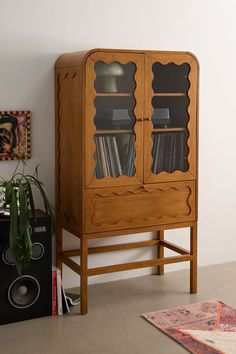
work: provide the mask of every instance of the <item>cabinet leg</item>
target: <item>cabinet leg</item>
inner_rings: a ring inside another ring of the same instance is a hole
[[[80,290],[81,302],[81,306],[80,311],[81,309],[81,314],[84,315],[88,313],[88,245],[87,236],[85,235],[81,235],[80,242],[80,249],[81,253],[80,264],[81,269],[80,280]]]
[[[61,271],[61,276],[62,274],[62,263],[61,256],[63,249],[63,239],[62,228],[60,222],[57,221],[56,224],[55,236],[56,242],[56,265]]]
[[[164,246],[160,244],[158,246],[157,253],[157,257],[159,258],[163,258],[164,256]],[[164,265],[160,265],[158,266],[157,267],[157,275],[164,275]],[[164,239],[164,230],[162,230],[157,232],[157,237],[159,241],[163,241]]]
[[[197,293],[197,224],[195,224],[195,225],[191,227],[190,234],[190,252],[192,256],[193,254],[193,259],[194,260],[190,261],[190,293],[195,294],[193,293]]]

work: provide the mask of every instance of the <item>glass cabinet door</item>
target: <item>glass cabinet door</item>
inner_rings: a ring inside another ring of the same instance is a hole
[[[196,100],[194,96],[195,89],[192,84],[193,78],[196,73],[196,66],[191,56],[183,55],[168,58],[168,55],[148,55],[146,71],[146,95],[145,116],[148,117],[145,127],[145,134],[148,142],[146,146],[145,160],[145,179],[149,181],[163,181],[195,178],[196,173],[194,163],[196,150],[194,141],[196,136]]]
[[[87,137],[88,150],[90,154],[89,171],[88,177],[89,183],[95,186],[106,185],[120,185],[128,183],[137,184],[142,182],[142,128],[141,119],[143,116],[143,101],[141,98],[141,85],[143,74],[143,57],[135,54],[131,55],[113,55],[106,53],[96,53],[89,59],[87,69],[87,78],[89,81],[89,100],[87,107],[86,120],[89,120],[89,129]]]

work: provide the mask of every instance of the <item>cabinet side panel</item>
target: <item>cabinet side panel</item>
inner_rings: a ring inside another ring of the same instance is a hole
[[[83,81],[82,67],[77,67],[72,70],[56,70],[56,161],[56,175],[57,213],[63,228],[70,230],[76,233],[82,232],[83,227],[82,220],[83,184],[83,139],[82,129],[83,123],[83,93],[82,89]]]

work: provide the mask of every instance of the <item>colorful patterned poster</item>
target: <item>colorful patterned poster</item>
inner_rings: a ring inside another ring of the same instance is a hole
[[[0,111],[0,160],[7,160],[26,159],[30,158],[30,111]]]

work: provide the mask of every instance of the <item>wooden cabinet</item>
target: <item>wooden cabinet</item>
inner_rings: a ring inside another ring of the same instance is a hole
[[[197,289],[197,119],[198,109],[198,62],[192,54],[185,52],[170,52],[96,49],[91,51],[64,54],[59,57],[55,66],[56,104],[56,199],[57,221],[57,261],[59,268],[64,263],[80,275],[81,295],[81,314],[87,313],[87,276],[135,268],[157,265],[159,275],[163,274],[164,264],[190,260],[190,292],[195,293]],[[137,247],[157,247],[158,258],[149,260],[88,269],[88,255]],[[89,239],[137,233],[147,231],[157,231],[156,240],[89,248]],[[164,230],[183,227],[190,227],[190,251],[164,240]],[[63,251],[62,229],[68,230],[80,239],[80,249],[67,251]],[[164,247],[177,252],[178,256],[164,257]],[[72,257],[80,255],[80,264],[76,263]]]

